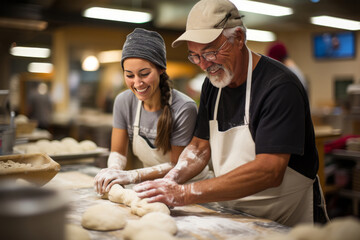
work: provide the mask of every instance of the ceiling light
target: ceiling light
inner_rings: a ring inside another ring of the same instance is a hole
[[[12,47],[10,50],[10,54],[14,56],[26,57],[41,58],[47,58],[49,57],[51,52],[50,49],[46,48],[32,47],[25,47],[15,46],[17,47]]]
[[[110,50],[108,51],[104,51],[100,52],[98,56],[99,60],[100,63],[104,63],[119,62],[121,61],[122,51],[120,50]]]
[[[3,18],[2,18],[0,18],[0,26],[2,27],[11,28],[28,30],[32,30],[41,31],[47,28],[48,23],[45,21],[34,20],[24,19]]]
[[[244,0],[231,0],[238,9],[239,11],[243,11],[261,14],[266,15],[275,16],[279,17],[280,16],[290,15],[294,13],[293,12],[292,8],[285,7],[277,5],[270,4],[259,2]]]
[[[355,31],[360,30],[360,22],[358,21],[351,20],[340,18],[328,16],[322,15],[324,16],[321,16],[311,17],[311,22],[312,24],[324,26],[336,28],[349,30],[351,31]]]
[[[84,11],[83,16],[90,18],[93,18],[106,20],[117,21],[135,23],[143,23],[148,22],[152,19],[152,15],[151,14],[146,12],[134,11],[117,9],[98,7],[90,7]]]
[[[247,40],[253,41],[264,42],[271,42],[276,40],[276,37],[274,33],[269,31],[258,30],[252,29],[247,29],[246,32],[247,30],[246,36]]]
[[[94,56],[90,56],[86,57],[82,63],[82,69],[85,71],[97,71],[99,68],[99,63],[98,59]]]
[[[51,73],[53,69],[53,64],[49,63],[48,63],[33,62],[28,65],[28,71],[34,73]]]

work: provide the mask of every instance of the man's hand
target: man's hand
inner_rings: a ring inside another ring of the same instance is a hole
[[[114,184],[126,185],[127,184],[135,183],[139,181],[139,174],[136,170],[126,171],[121,170],[112,168],[104,168],[106,169],[102,169],[95,177],[94,180],[94,184],[95,190],[98,194],[102,195],[105,193],[109,192],[111,188]]]
[[[178,185],[175,181],[165,178],[159,179],[152,181],[147,181],[136,185],[133,189],[138,193],[138,197],[143,198],[147,198],[148,203],[155,202],[161,202],[169,206],[182,206],[188,204],[188,198],[190,193],[188,185]]]

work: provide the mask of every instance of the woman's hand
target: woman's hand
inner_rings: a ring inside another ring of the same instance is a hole
[[[95,190],[98,194],[102,195],[110,191],[111,187],[115,184],[125,185],[138,182],[139,177],[139,173],[135,170],[127,171],[125,171],[113,168],[106,168],[104,169],[103,169],[95,176],[94,180],[94,184]]]
[[[136,185],[133,189],[138,193],[138,197],[143,198],[147,198],[148,203],[155,202],[161,202],[169,206],[182,206],[190,203],[187,202],[190,193],[189,189],[189,185],[178,185],[175,181],[165,178],[161,178],[163,179],[159,179],[152,181],[147,181]]]

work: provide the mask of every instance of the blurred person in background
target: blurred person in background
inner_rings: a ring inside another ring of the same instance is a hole
[[[294,60],[290,58],[286,47],[284,43],[278,41],[269,45],[268,49],[267,50],[267,56],[268,56],[282,63],[295,73],[299,80],[300,80],[306,91],[308,91],[308,88],[307,83],[302,71],[300,69],[296,64]]]
[[[119,94],[115,100],[113,112],[113,126],[111,142],[111,151],[108,161],[108,168],[102,169],[96,176],[94,180],[95,187],[97,194],[103,194],[109,191],[112,185],[117,184],[125,185],[163,177],[176,165],[179,156],[192,137],[195,126],[197,113],[197,105],[190,97],[172,88],[170,79],[166,72],[166,52],[164,40],[159,33],[140,28],[136,28],[133,32],[128,35],[123,47],[121,63],[124,73],[124,77],[126,84],[129,89]],[[143,164],[144,168],[126,171],[128,144],[132,144],[133,152]],[[198,177],[207,175],[206,168]]]
[[[32,89],[33,90],[29,93],[28,100],[28,110],[27,115],[30,119],[37,120],[38,124],[38,127],[42,129],[48,129],[50,124],[52,120],[53,106],[50,95],[48,90],[48,86],[46,83],[42,82],[38,83],[36,88]]]

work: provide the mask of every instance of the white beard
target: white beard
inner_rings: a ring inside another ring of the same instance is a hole
[[[227,69],[222,66],[217,64],[217,65],[210,67],[205,71],[212,85],[218,88],[222,88],[230,84],[231,81],[233,77],[233,74]],[[222,77],[221,79],[219,75],[215,75],[215,76],[209,74],[209,72],[214,68],[223,69],[224,73],[223,79]]]

